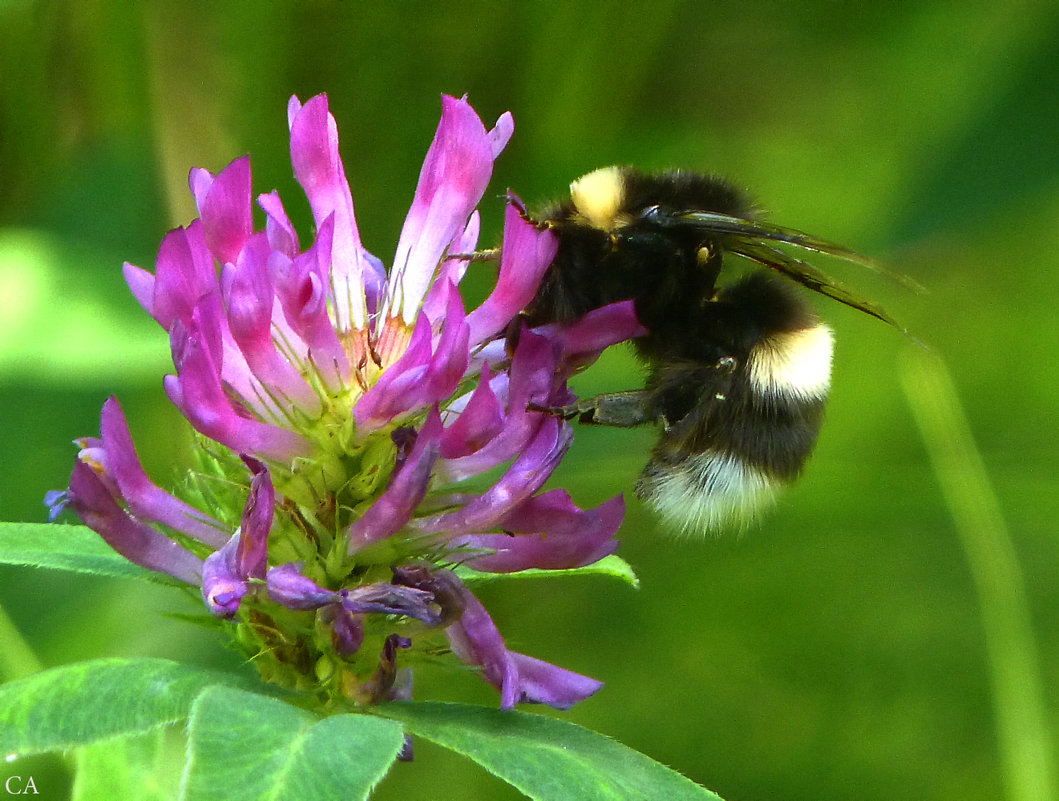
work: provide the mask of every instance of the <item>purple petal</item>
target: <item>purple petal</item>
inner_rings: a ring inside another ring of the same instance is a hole
[[[329,216],[320,226],[315,241],[310,249],[294,259],[287,274],[276,276],[276,286],[287,321],[308,345],[312,360],[326,382],[335,390],[347,384],[351,374],[349,360],[328,314],[328,278],[333,250],[334,218]]]
[[[391,584],[371,584],[341,591],[342,605],[349,611],[355,613],[371,613],[400,615],[417,619],[433,626],[441,622],[441,614],[430,606],[435,597],[428,591],[416,588]]]
[[[355,552],[372,543],[391,535],[405,525],[427,492],[433,466],[439,455],[440,447],[441,421],[438,409],[433,407],[418,434],[415,445],[402,466],[394,473],[386,490],[367,511],[362,518],[353,524],[350,536],[350,554]]]
[[[339,655],[348,657],[358,652],[363,642],[365,634],[363,616],[348,611],[339,604],[335,604],[325,610],[330,612],[332,619],[332,644]]]
[[[546,404],[551,395],[557,363],[554,348],[548,340],[529,331],[522,332],[511,364],[507,414],[503,427],[486,445],[470,455],[446,461],[442,466],[446,479],[453,481],[463,480],[503,463],[523,451],[542,423],[544,415],[527,410],[531,402]]]
[[[293,260],[300,251],[297,233],[284,208],[278,192],[274,192],[258,196],[258,204],[266,212],[266,232],[271,249],[286,255],[288,259]]]
[[[77,460],[72,474],[68,494],[71,506],[85,524],[101,535],[112,548],[130,561],[148,569],[166,573],[190,584],[197,584],[204,565],[199,558],[168,537],[130,516],[120,507],[95,471],[86,463]]]
[[[290,401],[311,417],[320,413],[320,398],[298,370],[277,350],[272,331],[275,296],[268,264],[271,249],[264,234],[255,234],[244,248],[236,264],[227,266],[223,276],[229,329],[254,375],[273,395]]]
[[[249,585],[245,576],[241,575],[236,565],[236,555],[241,535],[237,533],[219,550],[208,556],[203,563],[202,574],[202,596],[209,610],[216,616],[230,619],[237,613],[242,599],[249,591]]]
[[[398,648],[405,649],[410,648],[412,643],[411,639],[395,634],[391,634],[386,637],[377,668],[370,679],[362,684],[358,689],[357,696],[361,703],[368,705],[375,705],[389,698],[398,674],[397,663]]]
[[[558,247],[558,239],[550,229],[542,230],[523,217],[516,203],[509,202],[505,216],[504,238],[499,277],[494,290],[482,305],[467,316],[468,324],[471,328],[471,344],[478,344],[490,338],[503,329],[534,297],[542,276],[554,258]]]
[[[393,305],[388,311],[393,317],[398,313],[409,326],[418,317],[424,297],[446,250],[462,233],[472,212],[482,197],[492,172],[494,141],[468,102],[444,95],[442,99],[442,117],[421,171],[413,203],[405,221],[394,258],[390,281]]]
[[[519,702],[530,703],[542,703],[561,710],[565,710],[594,694],[603,686],[602,682],[517,652],[510,652],[519,676]]]
[[[500,521],[508,512],[537,491],[547,479],[561,460],[572,439],[572,430],[553,417],[542,415],[543,419],[535,435],[499,481],[460,510],[439,516],[423,528],[426,532],[458,534],[486,530],[498,527]]]
[[[431,571],[423,566],[405,566],[394,569],[394,581],[430,591],[441,608],[444,620],[456,620],[445,628],[454,654],[465,663],[482,667],[482,676],[501,691],[501,707],[507,710],[519,702],[545,703],[564,710],[595,692],[603,685],[592,679],[508,650],[504,640],[487,610],[455,574],[444,570]]]
[[[204,170],[193,170],[191,178],[192,190],[196,197],[201,219],[204,225],[206,242],[212,254],[221,264],[234,263],[253,230],[250,158],[245,156],[235,160],[209,182],[203,177]]]
[[[490,375],[488,365],[484,365],[480,379],[468,402],[460,411],[455,421],[443,431],[441,442],[441,455],[443,459],[452,459],[465,456],[478,451],[492,441],[503,424],[503,412],[490,384]]]
[[[564,360],[570,367],[579,368],[589,365],[606,347],[637,337],[644,336],[647,332],[637,318],[633,301],[621,301],[590,311],[573,323],[565,325],[544,326],[535,330],[559,345],[563,352]]]
[[[275,494],[268,469],[261,461],[243,455],[243,460],[253,475],[249,494],[242,517],[235,563],[238,575],[244,578],[264,579],[266,570],[268,537],[272,527],[275,507]]]
[[[166,376],[165,388],[171,400],[200,433],[223,444],[237,452],[254,454],[284,462],[296,457],[309,455],[314,448],[310,442],[294,432],[248,418],[237,412],[224,390],[214,362],[196,334],[187,334],[177,348],[181,355],[179,376]]]
[[[425,315],[421,315],[412,334],[406,350],[396,362],[389,366],[376,383],[358,401],[354,409],[354,418],[359,429],[371,430],[409,410],[426,404],[421,402],[425,396],[423,383],[432,359],[430,322]]]
[[[290,609],[303,610],[317,609],[340,601],[339,594],[321,587],[303,574],[299,563],[287,563],[268,570],[266,577],[266,587],[270,599]]]
[[[468,561],[468,565],[478,570],[502,573],[515,572],[530,568],[549,569],[570,569],[593,563],[616,551],[619,543],[613,538],[620,526],[624,513],[624,501],[619,495],[593,510],[582,510],[574,505],[568,493],[563,490],[555,490],[530,498],[509,511],[497,524],[508,533],[468,535],[451,540],[451,545],[477,549],[487,549],[494,552]]]
[[[464,663],[481,667],[483,677],[501,691],[501,709],[511,709],[521,698],[518,668],[497,627],[483,604],[453,575],[450,580],[455,591],[459,593],[464,610],[459,621],[447,627],[446,631],[453,653]]]
[[[365,275],[370,274],[372,283],[378,283],[376,262],[370,263],[362,246],[355,219],[351,194],[339,153],[337,124],[329,111],[326,95],[318,95],[299,108],[294,108],[295,97],[289,107],[291,138],[291,156],[296,178],[305,190],[318,228],[329,217],[334,217],[334,241],[331,279],[336,322],[339,330],[363,329],[366,320],[365,297]]]
[[[68,490],[51,490],[46,493],[43,500],[45,505],[49,508],[49,513],[48,518],[49,522],[54,522],[70,504],[71,500]]]
[[[498,629],[483,605],[455,575],[440,570],[432,576],[433,584],[445,584],[449,593],[459,596],[463,611],[459,621],[449,626],[446,631],[453,653],[467,664],[482,666],[482,676],[501,691],[501,709],[508,709],[521,702],[544,703],[563,710],[598,691],[603,683],[530,657],[508,650]]]
[[[455,258],[447,257],[443,262],[437,278],[429,289],[423,304],[423,313],[435,324],[440,322],[448,305],[448,297],[453,288],[459,285],[471,262],[469,258]],[[452,243],[451,254],[471,254],[475,251],[480,231],[480,215],[476,209],[471,215],[463,233]]]
[[[121,407],[116,398],[112,396],[104,404],[101,417],[102,442],[106,455],[106,468],[133,515],[142,520],[162,523],[191,536],[201,542],[220,548],[228,538],[219,522],[154,485],[144,471],[138,458],[128,426]]]

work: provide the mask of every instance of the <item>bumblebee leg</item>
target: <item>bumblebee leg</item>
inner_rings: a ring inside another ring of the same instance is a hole
[[[581,399],[570,405],[554,407],[544,407],[532,404],[528,407],[532,410],[552,414],[565,420],[576,419],[579,423],[620,427],[633,427],[654,421],[647,411],[648,392],[643,389],[623,392],[602,394],[591,398]]]
[[[471,262],[494,261],[498,261],[502,251],[498,248],[494,248],[466,253],[450,253],[445,256],[445,260],[461,260]]]

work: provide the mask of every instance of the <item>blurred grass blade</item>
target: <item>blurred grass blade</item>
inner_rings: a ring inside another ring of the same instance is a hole
[[[952,516],[975,583],[984,630],[1001,759],[1008,797],[1013,801],[1052,801],[1057,797],[1052,761],[1054,753],[1044,710],[1040,668],[1021,569],[1010,535],[947,369],[939,357],[924,351],[907,349],[901,372],[903,388],[924,440]]]
[[[43,667],[34,651],[4,609],[0,606],[0,683],[23,677],[40,671]]]

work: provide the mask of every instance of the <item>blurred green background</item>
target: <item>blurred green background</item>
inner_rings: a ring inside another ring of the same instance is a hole
[[[842,4],[834,2],[411,3],[305,2],[7,2],[0,14],[0,518],[42,521],[44,491],[65,485],[75,452],[69,440],[97,432],[99,407],[111,392],[121,397],[148,471],[165,485],[186,456],[188,433],[162,391],[161,376],[169,368],[166,335],[141,312],[121,281],[123,259],[150,268],[164,231],[195,216],[185,181],[190,166],[218,170],[245,151],[252,154],[256,191],[280,190],[305,235],[310,216],[290,170],[285,110],[289,95],[329,94],[365,245],[388,261],[437,120],[440,93],[465,94],[488,123],[510,108],[517,126],[483,207],[485,245],[496,243],[507,186],[533,204],[563,191],[572,177],[616,161],[651,168],[680,166],[723,174],[752,190],[775,221],[850,245],[911,276],[930,290],[924,296],[839,263],[825,268],[888,308],[948,363],[1007,528],[991,517],[991,494],[957,476],[953,482],[985,507],[965,513],[996,549],[974,561],[948,507],[900,380],[917,349],[899,333],[834,303],[817,303],[838,335],[833,395],[819,448],[802,482],[748,532],[700,542],[667,535],[631,495],[653,433],[582,429],[556,480],[587,506],[625,490],[630,505],[620,552],[639,572],[639,591],[599,578],[502,584],[481,592],[512,647],[606,680],[605,690],[563,717],[612,736],[712,788],[728,801],[1050,798],[1054,788],[1059,672],[1059,426],[1059,324],[1059,5],[935,1]],[[218,641],[164,615],[191,606],[174,591],[3,567],[0,602],[46,666],[102,655],[158,655],[221,664],[234,660]],[[415,763],[396,766],[377,792],[381,799],[472,799],[521,797],[470,763],[420,742]],[[496,694],[468,673],[437,671],[419,675],[417,698],[497,703]],[[629,353],[610,354],[577,385],[583,393],[630,388],[640,377]],[[57,760],[39,759],[4,773],[35,771],[42,798],[64,798],[66,778]],[[995,690],[1006,678],[1028,698],[1026,709]],[[1015,611],[987,628],[995,601]],[[471,277],[468,294],[480,298],[488,283]],[[931,393],[911,379],[912,396]]]

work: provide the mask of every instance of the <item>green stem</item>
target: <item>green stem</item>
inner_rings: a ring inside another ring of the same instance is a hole
[[[971,570],[979,602],[992,687],[999,749],[1008,796],[1012,801],[1053,801],[1056,797],[1051,738],[1045,716],[1039,661],[1022,572],[1010,534],[949,373],[939,356],[910,348],[901,370],[903,388],[927,448]]]

